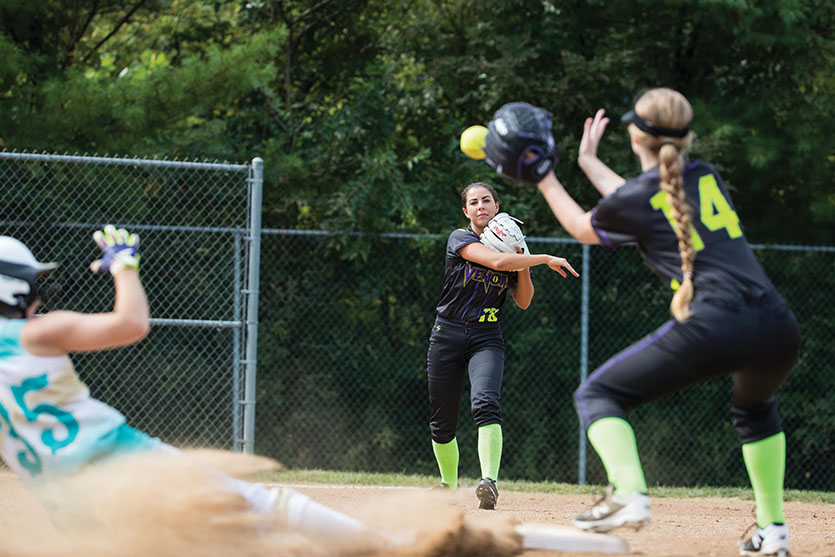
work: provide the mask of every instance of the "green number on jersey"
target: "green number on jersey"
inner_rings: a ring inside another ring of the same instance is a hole
[[[739,218],[721,192],[713,174],[708,174],[699,178],[700,218],[705,227],[712,232],[724,228],[728,231],[729,238],[734,239],[743,235],[739,223]],[[672,209],[667,199],[665,191],[659,191],[649,200],[653,209],[661,210],[674,230],[677,230],[677,225],[672,216]],[[695,229],[691,224],[691,236],[694,250],[699,251],[704,248],[704,243]]]
[[[672,215],[672,209],[667,198],[667,194],[663,191],[658,191],[650,200],[653,209],[661,210],[675,232],[677,230],[677,224]],[[704,247],[704,243],[691,223],[691,239],[693,247],[696,251],[702,250]]]
[[[741,237],[742,233],[739,223],[739,218],[721,192],[713,175],[709,174],[699,178],[699,190],[701,213],[701,219],[706,228],[711,231],[715,231],[725,227],[731,239]]]
[[[498,308],[484,308],[483,313],[479,318],[479,322],[485,322],[485,318],[489,322],[494,322],[498,321],[497,312],[498,314]]]

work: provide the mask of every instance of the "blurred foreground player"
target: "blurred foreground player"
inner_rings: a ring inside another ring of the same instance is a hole
[[[111,312],[87,314],[69,311],[51,311],[44,315],[34,316],[42,301],[38,278],[56,269],[57,263],[40,263],[25,245],[12,237],[0,236],[0,454],[5,462],[36,494],[45,491],[53,480],[124,455],[145,451],[178,452],[174,448],[127,425],[124,416],[113,408],[91,397],[87,387],[78,377],[67,354],[105,350],[137,343],[149,333],[149,307],[139,275],[138,236],[109,226],[93,235],[103,255],[91,265],[91,271],[111,274],[115,284],[115,302]],[[251,512],[268,517],[279,513],[286,525],[308,535],[352,537],[364,528],[358,521],[312,501],[307,496],[286,488],[269,488],[222,475],[225,486],[245,499]]]

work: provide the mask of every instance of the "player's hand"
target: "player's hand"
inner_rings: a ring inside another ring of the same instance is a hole
[[[567,261],[566,259],[558,257],[553,256],[549,256],[547,264],[550,268],[558,273],[563,277],[567,277],[566,269],[573,275],[576,277],[580,276]]]
[[[102,257],[92,262],[89,268],[94,272],[109,272],[113,275],[127,268],[138,271],[140,257],[138,253],[139,238],[137,234],[131,234],[123,228],[118,230],[112,225],[106,225],[103,230],[97,231],[93,234],[93,239],[102,250]]]
[[[605,109],[600,108],[593,117],[586,118],[584,125],[584,131],[581,140],[578,155],[578,161],[581,165],[584,158],[596,158],[598,147],[607,126],[610,121],[609,117],[605,117]]]

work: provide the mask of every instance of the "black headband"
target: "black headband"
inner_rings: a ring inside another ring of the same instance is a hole
[[[656,125],[640,117],[636,112],[633,105],[633,109],[621,117],[621,121],[633,123],[641,130],[653,136],[664,136],[682,138],[686,136],[690,131],[690,123],[679,129],[664,128]]]

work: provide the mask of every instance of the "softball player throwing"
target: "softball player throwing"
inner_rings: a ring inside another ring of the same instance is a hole
[[[462,211],[469,220],[469,227],[453,230],[447,241],[443,287],[430,337],[427,359],[428,389],[431,415],[430,426],[433,449],[441,473],[442,487],[457,488],[459,456],[456,434],[458,414],[465,373],[470,374],[472,415],[478,428],[478,449],[482,478],[476,489],[480,509],[494,509],[498,498],[497,483],[502,449],[502,416],[500,396],[504,367],[505,346],[501,330],[501,312],[508,290],[519,308],[526,309],[530,305],[534,292],[529,267],[543,264],[566,277],[566,270],[575,276],[579,276],[565,259],[545,254],[498,253],[480,243],[480,237],[488,223],[497,215],[499,206],[498,197],[493,187],[485,183],[478,182],[466,186],[461,193]]]
[[[755,495],[757,531],[739,548],[742,555],[789,555],[789,537],[783,509],[783,485],[786,444],[774,396],[798,360],[801,339],[796,319],[759,264],[745,238],[729,193],[715,167],[705,162],[686,159],[683,154],[692,142],[692,108],[685,97],[672,89],[654,88],[640,96],[622,120],[627,123],[632,149],[640,161],[643,174],[625,181],[596,157],[599,142],[609,121],[602,109],[586,120],[577,162],[603,197],[595,208],[586,213],[571,197],[550,170],[537,186],[562,226],[578,241],[614,248],[635,241],[651,269],[675,292],[671,305],[672,320],[599,366],[575,392],[575,407],[590,441],[604,464],[610,485],[605,496],[588,511],[576,517],[576,527],[601,533],[622,526],[640,527],[650,522],[650,499],[637,452],[634,433],[625,416],[630,409],[718,376],[733,375],[731,420],[742,444],[742,453]]]
[[[22,242],[7,236],[0,236],[0,457],[36,493],[49,486],[50,480],[102,461],[138,451],[178,451],[128,426],[124,416],[113,408],[91,397],[88,389],[76,374],[68,353],[106,350],[139,342],[149,332],[149,307],[139,275],[138,236],[109,226],[93,236],[103,251],[102,257],[91,265],[92,270],[112,274],[115,285],[115,300],[112,312],[89,314],[56,310],[36,317],[35,312],[41,304],[38,278],[57,268],[55,263],[40,263]],[[280,513],[290,525],[308,534],[353,536],[363,529],[358,521],[312,501],[303,494],[287,489],[272,489],[225,476],[224,485],[244,498],[253,512],[264,515]]]

